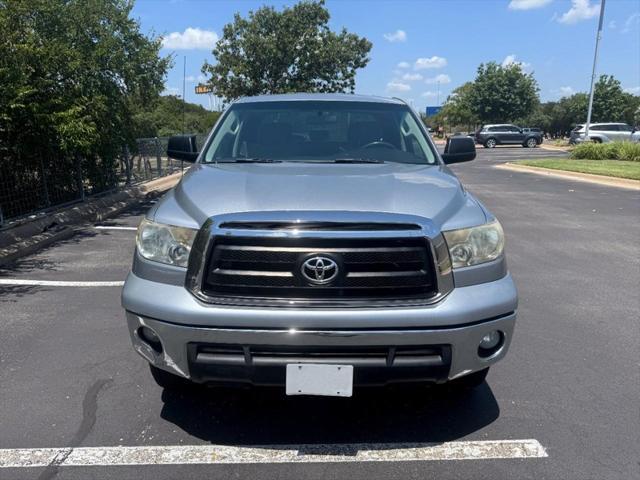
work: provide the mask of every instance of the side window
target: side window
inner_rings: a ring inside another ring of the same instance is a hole
[[[509,132],[515,133],[519,133],[520,131],[520,129],[518,127],[514,126],[508,126],[507,128]]]
[[[422,159],[426,159],[428,163],[433,163],[433,156],[422,131],[409,112],[403,112],[399,118],[402,141],[404,144],[402,149],[412,154],[417,158]]]
[[[208,149],[205,160],[206,162],[210,162],[215,159],[228,158],[234,156],[234,152],[236,147],[236,141],[238,137],[238,133],[241,127],[239,119],[235,111],[231,111],[220,128],[220,130],[216,135],[214,141]]]
[[[630,126],[625,124],[626,125],[619,125],[620,130],[626,132],[631,132],[633,131],[633,127]]]
[[[621,129],[619,125],[607,125],[606,128],[607,131],[620,131]]]
[[[590,130],[595,131],[602,131],[606,130],[606,125],[598,125],[590,127]]]

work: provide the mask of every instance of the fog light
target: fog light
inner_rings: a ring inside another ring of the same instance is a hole
[[[494,354],[501,348],[504,341],[504,336],[502,332],[498,330],[494,330],[489,333],[485,334],[482,338],[478,348],[478,352],[479,356],[484,357],[488,357]]]
[[[144,326],[138,329],[138,334],[141,339],[146,343],[155,351],[158,353],[162,353],[163,349],[159,336],[150,328]]]
[[[491,349],[495,347],[500,341],[501,337],[500,332],[496,330],[489,333],[484,336],[483,337],[480,343],[480,347],[486,349]]]

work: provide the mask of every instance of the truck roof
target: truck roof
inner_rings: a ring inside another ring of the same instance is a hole
[[[292,93],[290,94],[277,94],[261,95],[249,97],[245,97],[238,99],[235,103],[273,102],[292,101],[338,101],[361,102],[373,103],[396,104],[406,104],[400,99],[374,96],[339,93]]]

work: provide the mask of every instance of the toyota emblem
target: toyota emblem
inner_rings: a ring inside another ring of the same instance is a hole
[[[339,270],[337,263],[330,258],[323,256],[315,256],[304,261],[301,267],[301,272],[304,278],[314,285],[324,285],[330,283],[337,277]]]

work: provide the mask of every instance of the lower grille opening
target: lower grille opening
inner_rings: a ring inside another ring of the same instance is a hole
[[[227,345],[190,343],[187,348],[191,374],[197,381],[230,382],[243,382],[264,385],[284,385],[286,377],[286,365],[293,363],[316,363],[354,365],[354,381],[355,385],[380,384],[407,381],[443,381],[448,377],[451,361],[451,347],[447,345],[405,346],[300,346]]]

